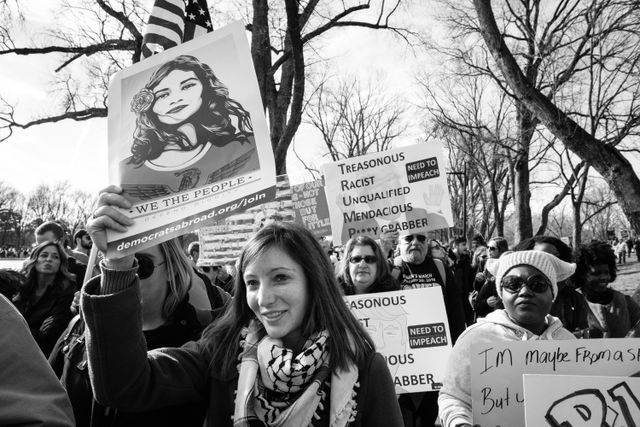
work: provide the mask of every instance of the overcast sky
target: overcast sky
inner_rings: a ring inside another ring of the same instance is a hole
[[[40,125],[24,130],[17,129],[10,139],[0,144],[0,179],[26,193],[39,184],[68,180],[77,188],[90,192],[96,192],[108,184],[107,167],[107,156],[106,119],[94,119],[84,122],[65,121],[54,124]],[[391,91],[401,92],[414,77],[416,68],[425,58],[415,58],[406,46],[388,33],[380,31],[340,29],[329,32],[322,42],[320,54],[327,60],[335,74],[350,73],[366,78],[370,75],[376,74]],[[56,101],[51,92],[52,71],[60,61],[59,56],[33,55],[29,56],[1,55],[0,60],[0,94],[17,106],[18,120],[26,121],[39,116],[44,116],[53,109]],[[25,31],[20,40],[24,41],[26,37],[44,38],[43,30],[52,25],[58,0],[36,0],[27,2],[24,10],[26,18]],[[324,163],[320,157],[322,142],[319,135],[308,125],[302,125],[294,142],[297,152],[303,156],[307,162],[315,162],[316,167]],[[304,169],[290,150],[288,168],[291,181],[295,183],[310,180],[311,176]],[[398,146],[417,142],[421,136],[414,130],[397,142]],[[417,2],[411,10],[426,11],[425,7]]]

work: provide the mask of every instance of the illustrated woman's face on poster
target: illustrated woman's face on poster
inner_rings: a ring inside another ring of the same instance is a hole
[[[159,122],[170,125],[177,125],[187,120],[200,109],[202,102],[203,85],[193,71],[173,70],[163,79],[158,84],[153,90],[155,101],[152,111],[157,115]]]

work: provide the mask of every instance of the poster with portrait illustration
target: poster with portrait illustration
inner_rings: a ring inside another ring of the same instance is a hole
[[[268,130],[243,24],[236,22],[228,26],[153,56],[116,74],[109,88],[109,179],[123,188],[124,194],[134,205],[124,213],[136,222],[126,233],[111,232],[108,236],[108,257],[119,257],[162,242],[272,199],[275,193],[275,167]]]
[[[445,172],[445,163],[440,143],[424,143],[411,146],[347,159],[324,165],[323,170],[326,184],[325,189],[330,214],[333,242],[344,244],[355,235],[366,235],[376,239],[384,232],[419,233],[454,226]]]
[[[578,375],[524,375],[525,413],[526,427],[550,427],[563,426],[580,427],[584,426],[629,427],[640,427],[640,378]]]
[[[369,333],[376,345],[376,349],[386,360],[398,394],[421,392],[437,392],[441,387],[446,365],[452,346],[442,291],[438,287],[399,291],[346,296],[345,301],[349,309]]]
[[[470,355],[471,369],[471,393],[474,424],[479,424],[484,427],[517,426],[525,426],[525,408],[528,404],[529,395],[524,388],[523,378],[526,374],[559,375],[583,375],[587,373],[594,376],[629,376],[640,371],[640,340],[633,338],[622,339],[609,338],[605,339],[570,340],[541,340],[498,342],[494,339],[477,340],[472,346]],[[597,422],[577,425],[602,425]],[[546,383],[546,388],[551,394],[550,387],[551,383]],[[530,424],[538,427],[546,424]]]

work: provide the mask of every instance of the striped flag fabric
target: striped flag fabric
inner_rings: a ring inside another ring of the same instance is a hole
[[[211,31],[213,28],[206,0],[155,0],[143,38],[142,47],[142,57],[146,58]]]

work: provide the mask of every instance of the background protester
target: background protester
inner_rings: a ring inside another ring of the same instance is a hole
[[[497,342],[511,341],[562,339],[576,339],[573,335],[563,327],[560,321],[549,314],[553,300],[558,293],[557,282],[570,276],[575,271],[576,265],[567,263],[552,255],[539,251],[508,252],[499,259],[488,261],[488,269],[495,276],[498,294],[503,301],[505,309],[494,311],[465,330],[455,344],[450,356],[438,401],[440,408],[440,416],[443,427],[472,426],[471,387],[471,368],[472,346],[482,344],[493,345]]]
[[[36,228],[35,233],[35,238],[36,244],[38,244],[49,241],[59,242],[67,256],[67,268],[70,273],[74,275],[75,279],[74,281],[75,289],[78,290],[81,288],[86,270],[86,263],[84,264],[78,262],[66,245],[66,234],[64,228],[58,223],[54,221],[46,221]]]
[[[98,400],[121,409],[142,410],[205,399],[208,403],[207,426],[245,426],[263,424],[267,419],[280,425],[302,426],[311,424],[343,426],[402,426],[401,416],[396,403],[394,386],[384,359],[375,352],[372,342],[360,323],[353,317],[344,303],[327,257],[311,232],[295,224],[273,223],[262,228],[247,243],[239,258],[235,297],[223,317],[204,333],[202,340],[181,347],[145,352],[144,339],[136,320],[140,317],[138,266],[132,257],[105,259],[101,283],[91,282],[84,288],[82,307],[89,332],[87,336],[92,385]],[[97,218],[90,223],[89,229],[96,245],[103,251],[106,247],[106,228],[124,229],[132,222],[106,203],[126,208],[130,204],[117,193],[117,187],[110,187],[100,198]],[[114,371],[106,368],[114,364],[121,368]]]
[[[627,336],[636,336],[640,334],[640,306],[630,297],[608,286],[616,277],[616,257],[609,245],[604,242],[595,241],[587,245],[580,245],[576,251],[575,257],[578,268],[575,277],[575,283],[581,293],[585,296],[589,310],[588,317],[589,337],[594,338],[621,338]]]
[[[72,409],[65,391],[55,376],[32,336],[24,319],[8,299],[0,295],[0,355],[0,426],[75,426]],[[5,276],[0,274],[0,285],[4,286]]]
[[[147,349],[180,346],[189,341],[198,339],[203,329],[223,311],[226,301],[220,297],[209,300],[213,311],[196,309],[190,302],[189,290],[199,278],[176,238],[137,253],[135,257],[138,266],[137,275],[140,285],[142,321],[142,331]],[[56,344],[48,360],[67,391],[71,400],[76,421],[80,426],[202,426],[206,408],[204,401],[181,405],[169,405],[158,410],[130,413],[106,407],[95,401],[90,384],[84,333],[85,325],[80,316],[76,316]]]
[[[225,291],[231,295],[233,295],[234,291],[234,278],[235,274],[230,273],[234,268],[230,265],[223,265],[219,267],[215,281],[215,285],[221,288]]]
[[[574,333],[576,336],[581,337],[588,331],[588,326],[587,315],[589,311],[585,298],[577,289],[572,277],[558,283],[558,294],[551,308],[550,314],[560,319],[566,329]],[[553,255],[566,262],[573,262],[573,256],[571,248],[559,239],[552,236],[535,236],[519,243],[513,250],[539,250]]]
[[[402,234],[399,240],[400,257],[396,258],[394,270],[402,289],[413,289],[438,286],[442,289],[448,324],[452,340],[456,340],[465,327],[465,317],[463,304],[468,304],[460,288],[452,271],[440,261],[427,256],[428,246],[427,237],[422,234]],[[425,427],[434,425],[437,417],[438,410],[436,393],[412,393],[400,395],[399,399],[405,426],[408,427],[421,426]]]
[[[474,320],[474,315],[469,298],[473,290],[474,275],[471,256],[468,248],[466,239],[463,237],[457,237],[454,242],[453,252],[454,256],[454,262],[453,271],[457,282],[462,292],[464,315],[465,324],[469,325],[472,324]]]
[[[429,254],[428,254],[431,258],[440,260],[449,268],[453,267],[454,263],[452,259],[448,255],[448,250],[444,247],[442,243],[435,239],[434,239],[429,242]]]
[[[477,272],[474,279],[473,289],[474,294],[471,299],[474,312],[476,319],[485,316],[496,309],[504,308],[500,299],[498,296],[495,284],[495,278],[487,270],[485,265],[482,270]],[[508,242],[502,237],[495,237],[490,239],[487,245],[487,254],[489,259],[498,259],[508,251]]]
[[[391,275],[389,265],[381,249],[375,241],[369,237],[360,235],[362,236],[356,236],[349,240],[345,246],[342,260],[339,265],[339,269],[338,280],[345,294],[349,295],[393,291],[401,289],[398,283]]]
[[[15,305],[25,318],[35,340],[45,355],[48,356],[56,341],[67,325],[72,316],[70,308],[74,295],[74,277],[68,270],[68,257],[60,242],[46,241],[37,246],[25,261],[22,273],[27,277],[13,301]]]

